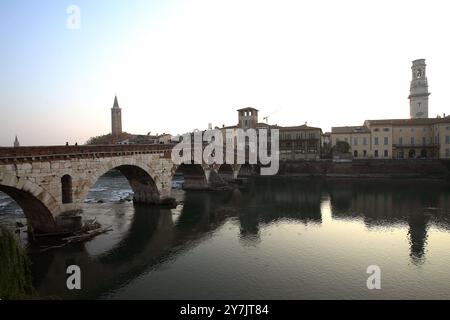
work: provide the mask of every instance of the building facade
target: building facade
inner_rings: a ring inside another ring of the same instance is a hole
[[[425,59],[419,59],[412,62],[412,78],[409,97],[410,103],[410,119],[396,119],[366,120],[363,126],[345,127],[332,127],[331,140],[334,147],[338,141],[346,141],[349,145],[353,158],[409,159],[450,158],[450,117],[444,117],[428,118],[428,102],[429,94]]]
[[[258,121],[258,110],[254,108],[244,108],[238,110],[238,125],[225,127],[220,128],[224,137],[224,142],[228,144],[233,143],[239,149],[248,148],[246,141],[242,146],[237,139],[237,129],[242,129],[246,131],[253,128],[258,136],[260,129],[266,129],[268,134],[267,140],[268,142],[268,148],[270,151],[271,130],[275,129],[279,129],[279,142],[280,160],[284,161],[293,160],[315,160],[320,159],[322,129],[315,127],[311,127],[306,125],[284,127],[277,125],[273,125]]]
[[[320,159],[321,141],[322,132],[321,128],[307,126],[306,124],[301,126],[279,127],[279,140],[280,160],[316,160]]]
[[[338,141],[343,141],[349,143],[351,153],[354,158],[369,158],[371,155],[371,133],[369,129],[365,126],[348,126],[346,127],[333,127],[331,134],[331,145],[336,146]]]
[[[332,128],[332,145],[335,146],[338,141],[344,141],[348,143],[354,159],[363,158],[396,159],[423,159],[450,158],[450,117],[404,119],[396,119],[366,120],[363,126],[357,127],[336,127]]]
[[[450,138],[450,117],[442,118],[429,118],[378,120],[367,120],[365,123],[371,130],[373,144],[372,147],[372,153],[374,158],[393,158],[397,159],[416,158],[449,158]]]

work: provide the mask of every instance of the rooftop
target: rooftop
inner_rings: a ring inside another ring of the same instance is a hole
[[[303,130],[318,130],[322,131],[322,129],[317,127],[312,127],[305,124],[303,125],[295,126],[279,127],[280,130],[283,131]]]
[[[343,127],[332,127],[332,133],[335,134],[340,134],[359,133],[370,133],[370,130],[365,126],[345,126]]]
[[[376,125],[405,125],[403,126],[412,125],[430,125],[440,123],[450,123],[450,116],[446,116],[448,117],[438,118],[429,118],[407,119],[390,119],[370,120],[366,120],[365,124],[366,123],[371,126]]]
[[[114,108],[119,108],[119,106],[117,96],[115,96],[113,107]]]
[[[246,107],[246,108],[239,109],[236,111],[259,111],[258,109],[250,107]]]

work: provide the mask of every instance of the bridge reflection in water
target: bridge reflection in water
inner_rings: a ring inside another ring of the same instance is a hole
[[[129,219],[130,223],[124,230],[101,236],[90,243],[67,247],[32,256],[35,284],[40,294],[45,297],[76,298],[120,297],[131,298],[177,298],[188,289],[176,286],[177,278],[182,282],[205,277],[216,282],[205,282],[218,294],[209,298],[235,298],[237,293],[227,291],[226,281],[233,282],[235,274],[248,272],[250,267],[237,259],[242,255],[254,255],[255,273],[266,272],[266,277],[274,277],[273,272],[279,272],[278,277],[305,272],[318,259],[322,261],[319,265],[335,264],[343,259],[359,261],[358,250],[364,250],[364,242],[370,243],[368,250],[374,250],[374,261],[380,251],[378,259],[389,257],[403,253],[403,243],[398,244],[398,249],[376,247],[393,244],[383,243],[386,232],[396,232],[408,242],[409,266],[423,266],[427,256],[429,226],[440,229],[447,236],[450,230],[450,188],[443,183],[361,182],[281,179],[277,178],[257,178],[250,181],[246,187],[221,193],[195,192],[185,192],[182,209],[174,210],[127,203],[117,204],[92,204],[88,210],[101,219],[100,210],[112,211],[116,219]],[[282,271],[285,261],[276,261],[278,270],[266,270],[270,256],[280,257],[279,249],[298,245],[300,249],[294,256],[292,252],[284,258],[302,269]],[[68,291],[65,286],[67,276],[65,272],[67,266],[73,264],[80,265],[82,272],[82,291]],[[191,266],[171,272],[172,266],[178,259],[192,255],[192,260],[203,259],[202,268],[196,269]],[[300,227],[297,238],[283,239],[283,234],[276,234],[272,226],[281,226],[287,230]],[[158,273],[164,279],[152,282],[160,285],[150,288],[140,288],[140,280]],[[214,270],[225,255],[237,260],[227,262],[223,270]],[[240,296],[250,298],[257,296],[256,290],[271,290],[269,284],[260,283],[254,287],[254,296]],[[253,253],[263,247],[267,257]],[[332,239],[341,239],[350,248],[338,248],[340,240]],[[276,291],[260,296],[274,298]],[[96,253],[95,247],[110,245]],[[257,266],[259,260],[266,260],[265,266]],[[191,290],[194,297],[197,293],[194,284]],[[203,255],[197,252],[197,247],[202,247]],[[350,231],[360,229],[361,224],[365,231]],[[441,209],[437,210],[425,209],[430,207]],[[236,254],[236,248],[244,252]],[[186,271],[195,269],[195,274]],[[246,274],[250,279],[255,274]],[[353,237],[348,243],[346,237]],[[393,263],[401,265],[403,261]],[[326,268],[320,271],[326,274]],[[380,264],[388,262],[383,259]]]

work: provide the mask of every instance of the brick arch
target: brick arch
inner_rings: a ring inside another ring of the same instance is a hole
[[[114,159],[103,164],[96,169],[92,170],[93,172],[81,188],[78,198],[80,202],[84,202],[88,192],[95,184],[101,176],[114,169],[119,170],[127,179],[134,193],[134,201],[140,203],[159,203],[161,191],[158,187],[159,178],[153,174],[148,165],[142,162],[131,159]]]
[[[18,178],[12,175],[5,175],[0,182],[0,190],[10,196],[23,210],[28,222],[29,222],[35,232],[40,233],[50,233],[55,232],[57,228],[55,218],[58,213],[59,207],[57,200],[48,192],[43,188],[29,180],[24,178]]]
[[[243,164],[241,165],[240,165],[237,171],[238,172],[237,177],[245,177],[252,176],[255,172],[256,169],[254,165],[248,164]]]
[[[182,164],[178,165],[174,165],[172,169],[171,176],[171,181],[174,175],[177,170],[179,170],[183,173],[184,177],[184,188],[201,190],[204,189],[208,189],[208,178],[206,173],[202,165],[198,164]]]
[[[235,170],[231,164],[221,164],[219,168],[218,166],[217,173],[220,177],[226,181],[231,181],[234,179],[235,171]]]

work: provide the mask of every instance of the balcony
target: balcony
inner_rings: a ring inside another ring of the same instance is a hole
[[[434,144],[394,144],[392,145],[393,149],[416,149],[414,148],[421,149],[434,149],[439,148],[440,145],[438,144],[432,143]]]

